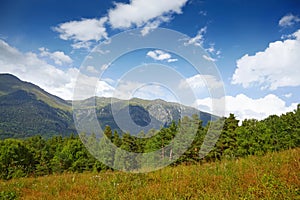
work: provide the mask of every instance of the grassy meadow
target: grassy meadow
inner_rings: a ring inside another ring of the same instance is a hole
[[[167,167],[158,171],[145,174],[133,174],[111,171],[96,173],[69,173],[46,176],[37,178],[33,177],[14,179],[7,181],[0,181],[0,199],[70,199],[74,200],[91,199],[124,199],[128,200],[135,199],[236,199],[300,199],[300,148],[274,153],[269,153],[264,156],[249,156],[246,158],[194,165],[181,165],[174,167]]]

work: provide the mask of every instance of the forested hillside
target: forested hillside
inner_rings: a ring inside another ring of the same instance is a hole
[[[9,138],[25,138],[39,134],[46,138],[52,137],[54,135],[60,134],[64,136],[68,136],[76,131],[74,126],[71,112],[71,104],[58,97],[50,94],[33,84],[25,82],[10,74],[0,74],[0,139]]]
[[[105,130],[106,136],[117,146],[128,151],[135,152],[150,152],[158,149],[162,149],[161,157],[168,159],[172,153],[160,147],[167,145],[177,133],[182,123],[186,123],[190,124],[197,129],[197,133],[191,146],[173,165],[181,163],[200,163],[226,159],[233,159],[243,157],[250,155],[263,155],[267,152],[271,152],[300,147],[300,104],[296,110],[279,116],[271,116],[261,121],[251,119],[243,121],[240,126],[233,114],[225,118],[212,123],[219,123],[225,119],[224,127],[219,139],[211,152],[203,159],[199,159],[199,152],[205,135],[209,125],[203,127],[201,121],[196,115],[191,118],[186,117],[181,120],[179,124],[172,123],[171,127],[163,128],[157,132],[153,130],[148,132],[152,137],[138,138],[127,133],[120,136],[116,131],[113,133],[108,125]],[[16,177],[45,175],[55,173],[59,173],[68,171],[72,172],[95,171],[107,170],[109,168],[95,159],[87,150],[79,138],[73,135],[65,138],[58,136],[45,140],[41,136],[37,136],[23,140],[11,139],[7,139],[0,141],[0,177],[3,179],[8,179]],[[117,162],[127,162],[125,158],[115,152],[111,152],[110,156],[105,158],[110,160],[112,165],[121,164]],[[81,138],[93,143],[96,141],[94,136],[87,137],[82,133]],[[108,150],[99,148],[98,153],[100,154]],[[132,166],[124,165],[131,169],[139,166]],[[103,142],[104,136],[99,142]],[[185,131],[192,131],[191,129]]]

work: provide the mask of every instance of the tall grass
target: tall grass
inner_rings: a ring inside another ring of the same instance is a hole
[[[121,172],[112,172],[72,174],[54,175],[35,178],[27,178],[13,179],[9,181],[0,181],[0,199],[73,199],[124,199],[128,200],[135,199],[236,199],[300,199],[300,148],[299,148],[276,153],[270,153],[262,157],[252,156],[245,158],[236,160],[217,162],[200,165],[182,165],[175,167],[167,167],[158,171],[145,174],[129,174]]]

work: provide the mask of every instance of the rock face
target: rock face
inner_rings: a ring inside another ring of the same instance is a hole
[[[186,106],[176,103],[167,102],[160,99],[156,100],[146,100],[135,98],[128,100],[119,100],[107,98],[101,98],[97,97],[96,100],[96,113],[100,124],[103,130],[106,124],[119,132],[129,132],[132,134],[137,134],[141,131],[147,132],[151,129],[160,129],[161,127],[165,127],[171,124],[173,121],[178,122],[182,117],[187,116],[198,115],[203,122],[203,125],[206,125],[208,121],[212,120],[216,120],[218,117],[198,110],[194,108]]]

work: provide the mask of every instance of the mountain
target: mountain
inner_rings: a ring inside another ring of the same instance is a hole
[[[75,132],[71,110],[71,104],[62,99],[50,94],[33,84],[25,82],[10,74],[0,74],[0,138],[8,138],[12,137],[17,138],[23,138],[39,134],[45,137],[50,137],[54,135],[68,135],[73,132]]]
[[[10,74],[0,74],[0,96],[2,96],[10,94],[19,90],[25,91],[29,93],[34,94],[38,100],[40,100],[46,103],[52,107],[57,108],[68,111],[71,111],[71,103],[68,102],[64,100],[45,91],[39,87],[31,83],[22,81],[18,78],[17,77]]]
[[[16,138],[24,138],[39,134],[46,138],[55,135],[59,135],[66,136],[72,133],[76,133],[73,117],[72,108],[72,102],[66,101],[47,92],[32,83],[25,82],[10,74],[0,74],[0,139],[13,137]],[[83,118],[89,115],[85,112],[90,110],[90,105],[93,105],[100,125],[103,130],[107,124],[114,130],[117,130],[119,133],[127,131],[132,134],[136,134],[143,130],[146,132],[151,129],[157,129],[167,126],[173,121],[177,122],[182,116],[191,116],[195,114],[199,115],[204,125],[209,121],[217,119],[218,117],[198,110],[194,108],[175,103],[167,102],[161,99],[153,100],[146,100],[135,98],[128,100],[122,100],[114,98],[97,97],[79,101],[73,103],[79,103],[83,109],[81,112]]]
[[[137,98],[133,98],[129,100],[123,100],[114,98],[98,97],[87,99],[83,101],[75,102],[80,104],[76,112],[76,116],[80,119],[76,121],[77,125],[83,129],[88,128],[84,123],[88,123],[92,121],[94,115],[90,115],[92,110],[96,110],[96,115],[101,128],[104,129],[106,125],[110,126],[113,130],[117,130],[119,132],[128,132],[135,135],[142,131],[147,132],[151,129],[158,129],[169,126],[173,121],[178,122],[182,117],[196,115],[202,120],[202,124],[205,125],[210,121],[214,121],[220,117],[216,116],[200,111],[192,107],[182,105],[178,103],[168,102],[160,99],[152,100],[146,100]]]

